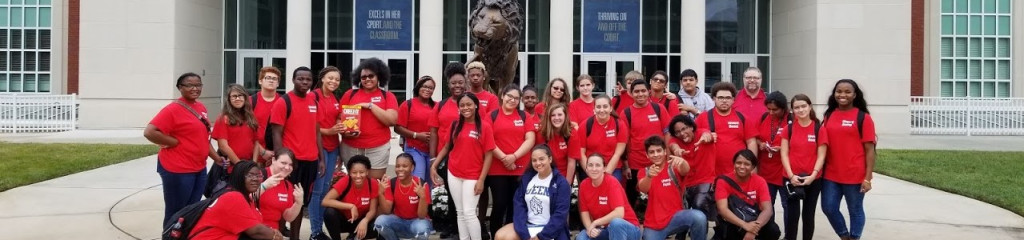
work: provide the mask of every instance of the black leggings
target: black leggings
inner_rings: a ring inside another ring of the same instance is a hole
[[[637,189],[638,182],[638,178],[637,174],[640,172],[636,169],[629,169],[631,174],[631,178],[626,181],[626,185],[624,186],[628,201],[631,206],[635,208],[637,205],[640,194]]]
[[[802,216],[803,219],[803,239],[809,240],[813,237],[815,225],[815,216],[818,199],[822,188],[821,178],[804,187],[805,194],[803,200],[788,198],[788,202],[782,203],[786,206],[784,209],[784,217],[785,239],[790,240],[795,240],[797,235],[798,223]],[[801,213],[801,204],[803,204]]]
[[[289,181],[300,184],[305,191],[304,194],[303,208],[308,206],[311,200],[312,186],[317,177],[319,169],[318,161],[316,160],[312,161],[296,160],[296,167],[289,177]]]
[[[513,199],[516,191],[519,186],[518,176],[489,176],[485,178],[485,187],[490,191],[492,203],[489,220],[489,231],[492,237],[501,228],[507,224],[512,222],[513,214]]]
[[[339,240],[343,239],[340,237],[342,233],[347,233],[350,238],[354,237],[355,230],[359,222],[363,220],[366,216],[362,216],[353,222],[349,222],[347,218],[336,209],[331,207],[326,207],[324,214],[324,222],[327,228],[330,239]],[[374,229],[374,224],[372,221],[367,224],[367,230],[366,239],[375,238],[377,235]],[[293,231],[299,231],[299,229],[293,229]]]
[[[721,219],[719,219],[717,224],[721,224],[723,229],[721,238],[719,238],[718,228],[716,228],[716,232],[715,239],[736,240],[742,240],[745,236],[746,232],[740,227]],[[778,225],[770,220],[766,225],[762,226],[755,239],[767,239],[774,240],[779,239],[781,234]]]

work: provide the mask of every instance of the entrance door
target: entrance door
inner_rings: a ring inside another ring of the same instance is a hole
[[[614,91],[616,83],[622,83],[626,74],[631,71],[638,69],[639,65],[639,56],[600,55],[595,55],[591,56],[585,55],[581,59],[581,73],[590,75],[594,79],[596,87],[593,91],[594,95],[605,94],[611,96],[618,95]]]
[[[708,53],[705,63],[704,91],[710,93],[711,86],[717,82],[726,81],[732,82],[738,89],[742,89],[743,85],[743,74],[746,69],[750,67],[757,67],[756,56],[713,55]],[[765,86],[767,83],[763,81],[762,85]]]
[[[277,91],[283,94],[291,83],[285,75],[289,72],[285,70],[286,59],[284,51],[239,51],[236,66],[242,66],[237,69],[236,76],[242,76],[237,79],[235,83],[243,85],[249,92],[256,92],[260,90],[259,81],[259,72],[262,67],[269,66],[275,66],[282,74],[278,80],[278,86]]]
[[[354,54],[353,69],[355,69],[361,61],[367,59],[375,57],[385,62],[390,70],[390,78],[385,89],[393,93],[397,99],[400,105],[406,99],[412,98],[414,93],[408,92],[408,90],[413,88],[417,77],[413,73],[413,57],[412,53],[376,52],[363,52]],[[353,79],[352,83],[358,83],[359,79]]]

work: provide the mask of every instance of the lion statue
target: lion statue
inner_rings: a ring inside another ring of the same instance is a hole
[[[480,61],[486,66],[488,78],[484,85],[489,91],[494,92],[515,81],[516,69],[518,62],[518,42],[522,29],[523,19],[521,8],[516,0],[480,0],[470,16],[468,26],[471,30],[471,35],[475,45],[474,51],[476,56],[468,62]]]

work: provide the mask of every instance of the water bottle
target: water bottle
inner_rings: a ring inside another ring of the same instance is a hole
[[[181,232],[184,219],[183,218],[179,218],[177,222],[173,225],[172,225],[170,234],[172,238],[177,238],[181,237],[182,233]]]

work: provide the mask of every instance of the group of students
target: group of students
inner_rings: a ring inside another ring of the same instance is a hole
[[[341,76],[337,68],[325,67],[312,91],[313,71],[301,66],[291,75],[295,88],[283,97],[276,94],[280,73],[273,67],[262,68],[259,75],[261,91],[250,96],[240,85],[228,86],[222,117],[214,122],[212,134],[219,148],[210,147],[205,107],[198,100],[203,84],[197,74],[182,74],[176,85],[183,96],[163,109],[148,125],[144,136],[160,146],[158,170],[164,184],[165,224],[174,212],[199,200],[206,182],[206,157],[230,169],[229,192],[220,196],[199,223],[217,229],[196,234],[199,239],[239,238],[282,239],[283,222],[291,222],[290,239],[298,239],[302,210],[308,208],[313,239],[339,239],[343,232],[350,238],[426,239],[438,221],[451,222],[452,231],[441,234],[472,239],[570,239],[571,189],[578,186],[579,231],[575,239],[664,239],[671,234],[706,240],[708,221],[716,221],[715,239],[778,239],[782,232],[773,220],[775,199],[782,199],[785,239],[797,239],[798,222],[803,218],[803,239],[812,238],[817,198],[837,235],[844,239],[859,239],[864,226],[863,196],[870,189],[874,162],[875,130],[862,92],[854,80],[838,80],[830,95],[823,121],[819,121],[809,97],[800,93],[788,100],[781,92],[763,93],[758,68],[745,70],[743,90],[727,82],[715,83],[709,94],[697,88],[697,72],[683,70],[680,93],[669,93],[667,73],[658,70],[647,79],[638,71],[629,72],[615,88],[616,96],[594,95],[595,80],[583,74],[574,81],[579,98],[574,100],[566,81],[555,77],[540,91],[534,87],[505,86],[494,94],[485,90],[486,68],[481,62],[448,64],[443,75],[450,97],[435,102],[431,97],[439,83],[427,75],[416,80],[411,98],[400,105],[386,87],[390,69],[376,58],[362,61],[352,74],[354,88],[338,95]],[[431,218],[428,211],[433,187],[445,187],[455,218]],[[403,138],[403,153],[396,157],[395,178],[384,178],[389,158],[391,127]],[[342,106],[359,105],[359,130],[348,130],[337,120]],[[850,215],[850,229],[839,210],[840,200],[845,198]],[[633,208],[639,206],[646,195],[646,209],[640,219]],[[343,165],[348,172],[333,180],[335,165]]]

